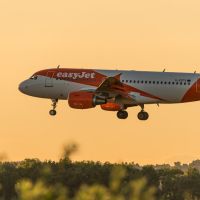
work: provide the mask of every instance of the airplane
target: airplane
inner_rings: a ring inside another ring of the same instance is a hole
[[[42,98],[51,99],[53,103],[52,108],[49,112],[50,116],[55,116],[57,113],[56,108],[59,100],[68,100],[69,107],[76,109],[87,109],[94,108],[99,105],[103,110],[116,112],[119,119],[128,119],[128,114],[127,109],[131,107],[140,106],[141,110],[138,114],[138,119],[144,121],[149,118],[149,114],[144,109],[145,104],[167,104],[191,102],[200,100],[200,74],[194,73],[185,73],[165,72],[165,70],[161,72],[116,70],[77,69],[67,68],[61,68],[58,66],[57,68],[47,69],[36,72],[27,80],[23,81],[19,86],[19,90],[23,93],[30,96]]]

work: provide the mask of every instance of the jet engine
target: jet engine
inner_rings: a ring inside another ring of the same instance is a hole
[[[78,91],[80,92],[74,92],[70,93],[68,99],[68,103],[71,108],[80,109],[86,109],[93,108],[97,105],[105,104],[107,102],[106,99],[101,98],[97,96],[92,92]]]
[[[119,104],[115,103],[107,102],[109,103],[103,104],[102,103],[101,107],[103,110],[110,111],[118,111],[123,109],[123,106]]]

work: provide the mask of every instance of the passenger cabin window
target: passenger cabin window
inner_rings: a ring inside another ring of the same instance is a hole
[[[187,82],[171,81],[160,81],[154,80],[150,81],[146,80],[122,80],[123,83],[132,83],[136,84],[134,83],[141,84],[151,84],[164,85],[162,84],[169,85],[190,85],[191,83],[190,79],[189,81],[188,79]],[[33,75],[30,79],[32,79],[36,80],[38,77],[37,75]]]

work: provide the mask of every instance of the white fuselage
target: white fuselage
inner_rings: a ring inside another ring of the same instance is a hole
[[[103,81],[107,77],[112,77],[120,75],[120,82],[125,85],[127,89],[127,93],[134,99],[136,105],[142,104],[165,103],[179,103],[191,101],[196,101],[200,99],[200,87],[199,80],[200,76],[199,74],[185,73],[159,72],[130,71],[114,70],[97,70],[77,69],[51,69],[38,72],[32,78],[25,81],[19,87],[22,92],[29,95],[42,98],[55,99],[62,99],[66,100],[71,92],[85,90],[89,90],[94,91]],[[189,96],[187,96],[187,92]]]

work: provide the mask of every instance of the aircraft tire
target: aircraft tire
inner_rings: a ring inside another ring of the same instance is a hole
[[[149,116],[150,115],[146,112],[142,111],[138,113],[138,119],[144,121],[148,120]]]
[[[55,116],[57,114],[56,110],[50,110],[49,113],[51,116]]]
[[[120,119],[127,119],[128,117],[128,112],[126,111],[121,111],[123,110],[117,112],[117,117]]]

